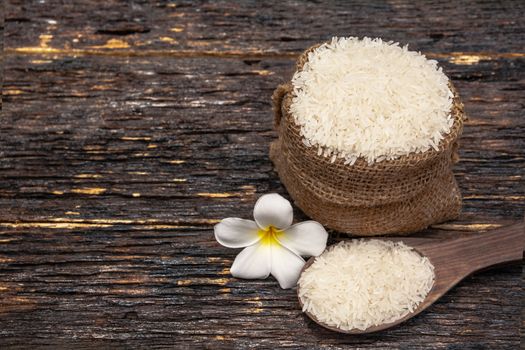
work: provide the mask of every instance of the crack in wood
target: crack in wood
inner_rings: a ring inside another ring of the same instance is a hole
[[[185,58],[207,58],[211,57],[218,58],[259,59],[296,59],[300,54],[300,52],[247,51],[235,50],[228,51],[224,50],[180,50],[136,49],[126,50],[127,46],[121,41],[115,42],[104,45],[87,49],[57,48],[45,46],[23,47],[5,48],[4,53],[8,55],[33,55],[50,54],[66,56],[93,56],[162,57]],[[525,58],[525,53],[521,52],[458,52],[440,53],[426,52],[425,57],[436,59],[443,59],[447,60],[451,63],[459,65],[473,65],[478,63],[483,60],[512,59]],[[257,71],[259,75],[269,75],[271,72],[264,70]]]
[[[152,219],[140,219],[136,220],[126,219],[97,218],[92,219],[72,218],[60,218],[52,217],[44,220],[36,221],[6,221],[0,222],[0,226],[15,228],[37,228],[39,227],[56,229],[71,228],[99,228],[110,227],[118,225],[137,226],[145,227],[153,230],[171,228],[176,229],[192,227],[210,227],[220,222],[220,219],[207,219],[181,220],[169,222]]]

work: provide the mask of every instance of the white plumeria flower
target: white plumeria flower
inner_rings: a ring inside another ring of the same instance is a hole
[[[234,277],[249,279],[259,279],[266,278],[271,274],[276,278],[283,289],[295,287],[305,260],[300,256],[316,256],[322,253],[326,247],[328,235],[322,225],[314,221],[307,221],[291,226],[293,218],[293,211],[290,202],[278,194],[267,194],[260,197],[254,207],[254,221],[237,218],[228,218],[224,219],[214,227],[216,240],[223,246],[231,248],[245,248],[237,256],[230,270]]]

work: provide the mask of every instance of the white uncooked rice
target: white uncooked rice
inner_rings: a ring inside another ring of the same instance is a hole
[[[367,38],[359,39],[354,37],[344,38],[334,37],[330,43],[325,43],[308,54],[308,59],[302,70],[295,73],[292,80],[294,91],[290,110],[300,128],[305,145],[318,148],[318,154],[330,157],[333,163],[337,157],[344,158],[346,164],[353,164],[361,156],[370,163],[396,158],[414,152],[423,152],[433,148],[438,150],[440,141],[449,132],[454,120],[450,115],[453,95],[448,85],[448,79],[435,60],[429,60],[421,53],[409,51],[407,46],[401,47],[397,43]]]
[[[314,263],[303,272],[299,280],[299,296],[303,304],[303,311],[308,311],[324,324],[344,330],[358,329],[363,330],[373,326],[394,322],[412,311],[424,300],[434,283],[434,268],[429,260],[401,242],[374,240],[354,240],[342,242],[332,247],[315,259]]]

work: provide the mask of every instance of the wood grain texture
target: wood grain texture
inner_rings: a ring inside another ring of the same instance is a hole
[[[40,46],[42,35],[49,35],[48,47],[67,50],[111,50],[125,52],[134,51],[141,55],[140,51],[169,54],[177,51],[235,53],[241,56],[251,53],[265,53],[277,55],[296,54],[315,43],[324,41],[334,35],[378,36],[407,43],[417,49],[436,53],[467,52],[523,53],[522,41],[524,4],[518,1],[468,1],[450,2],[428,1],[415,4],[402,0],[372,2],[361,0],[350,3],[332,1],[328,3],[316,2],[273,2],[262,5],[255,1],[241,3],[225,1],[149,1],[141,0],[132,2],[109,0],[101,3],[88,0],[70,2],[10,0],[6,8],[6,19],[11,29],[6,34],[6,44],[11,49]]]
[[[304,48],[333,34],[381,36],[407,43],[439,60],[461,94],[468,116],[455,173],[465,199],[461,219],[434,227],[417,236],[438,240],[456,230],[477,232],[522,218],[525,207],[524,173],[525,157],[523,4],[516,1],[499,2],[483,1],[449,5],[430,1],[414,6],[404,1],[339,3],[259,2],[146,2],[88,1],[60,2],[48,1],[7,1],[5,12],[3,108],[0,129],[0,347],[94,348],[103,346],[204,348],[424,348],[441,349],[518,348],[521,339],[522,277],[518,266],[483,272],[468,278],[421,315],[397,328],[367,336],[342,336],[319,328],[301,313],[294,291],[279,289],[275,280],[247,281],[231,278],[228,270],[237,251],[221,247],[214,241],[212,226],[224,216],[250,217],[255,198],[272,190],[287,196],[268,158],[268,145],[274,138],[270,98],[273,89],[291,76],[295,58]],[[334,232],[331,243],[343,238]],[[296,220],[306,219],[297,210]]]

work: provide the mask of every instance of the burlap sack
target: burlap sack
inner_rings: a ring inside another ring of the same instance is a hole
[[[332,164],[329,158],[317,155],[317,148],[304,146],[300,130],[289,110],[293,94],[291,82],[278,86],[273,95],[275,123],[279,138],[270,145],[270,157],[273,162],[282,182],[297,205],[309,216],[327,227],[354,235],[369,236],[384,234],[406,234],[421,230],[432,224],[456,218],[460,214],[462,199],[452,171],[452,166],[457,160],[458,139],[461,133],[465,117],[463,106],[454,87],[449,85],[454,94],[452,112],[454,123],[450,132],[439,145],[439,151],[431,150],[419,154],[412,153],[395,160],[383,161],[370,165],[360,157],[354,165],[345,165],[343,159],[338,159]],[[313,46],[298,59],[297,70],[301,70]]]

